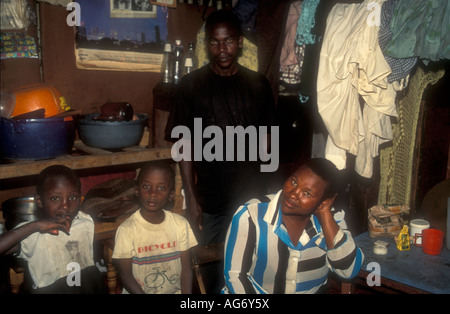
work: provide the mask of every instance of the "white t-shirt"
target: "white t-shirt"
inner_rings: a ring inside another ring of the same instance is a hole
[[[127,259],[132,258],[132,271],[133,275],[146,294],[166,294],[181,293],[181,285],[180,281],[181,269],[181,252],[185,251],[197,245],[197,241],[187,220],[180,215],[164,210],[165,216],[164,221],[159,224],[153,224],[146,221],[138,210],[119,226],[116,234],[114,251],[112,257],[116,259]],[[122,293],[128,293],[124,288]]]
[[[80,211],[74,219],[70,229],[70,236],[60,230],[59,235],[36,232],[23,240],[20,245],[20,251],[18,257],[22,258],[28,262],[29,271],[34,283],[34,288],[43,288],[53,283],[60,278],[64,277],[74,272],[85,268],[94,265],[93,253],[94,223],[91,217],[85,213]],[[27,222],[18,225],[17,227],[29,223]],[[74,268],[73,262],[78,264]]]

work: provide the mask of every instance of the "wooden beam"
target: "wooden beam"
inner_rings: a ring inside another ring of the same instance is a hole
[[[167,160],[171,159],[171,148],[154,148],[148,149],[142,148],[136,151],[131,151],[115,152],[113,153],[100,150],[96,150],[96,153],[91,155],[79,156],[69,155],[66,157],[63,156],[58,158],[38,161],[23,161],[10,164],[4,164],[0,165],[0,179],[15,178],[39,174],[43,169],[51,165],[59,164],[67,166],[74,170],[95,168],[119,165],[124,165],[145,162],[152,160]]]

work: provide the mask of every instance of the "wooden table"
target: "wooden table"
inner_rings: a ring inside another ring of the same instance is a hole
[[[388,251],[386,255],[378,255],[373,252],[374,243],[377,239],[370,238],[367,232],[354,238],[356,243],[361,249],[365,256],[364,262],[355,283],[364,286],[368,289],[383,293],[427,293],[446,294],[450,293],[450,251],[444,246],[439,255],[429,255],[423,252],[421,247],[411,246],[410,250],[405,251],[401,251],[396,248],[394,239],[378,239],[389,243],[388,247]],[[372,283],[374,278],[372,273],[375,269],[371,266],[367,268],[368,264],[373,262],[378,263],[380,272],[381,286],[373,286],[371,287],[367,285],[367,277]]]

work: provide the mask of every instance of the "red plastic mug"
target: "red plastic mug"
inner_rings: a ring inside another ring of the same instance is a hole
[[[424,253],[432,255],[436,255],[440,254],[443,244],[443,239],[444,235],[443,231],[436,229],[424,229],[421,234],[416,232],[414,239],[414,244],[422,247]],[[422,243],[420,244],[416,243],[418,237],[419,238],[422,237]]]

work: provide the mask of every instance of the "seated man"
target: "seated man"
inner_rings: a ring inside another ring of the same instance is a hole
[[[333,213],[332,206],[337,194],[338,183],[337,178],[339,173],[336,167],[326,159],[312,159],[295,171],[285,183],[281,191],[269,197],[269,202],[250,202],[240,207],[235,214],[228,231],[225,246],[225,265],[224,269],[225,281],[224,293],[279,293],[283,294],[294,293],[317,293],[322,291],[326,284],[329,270],[346,279],[356,276],[363,262],[363,253],[356,245],[349,231],[344,230],[346,226],[342,212]]]

